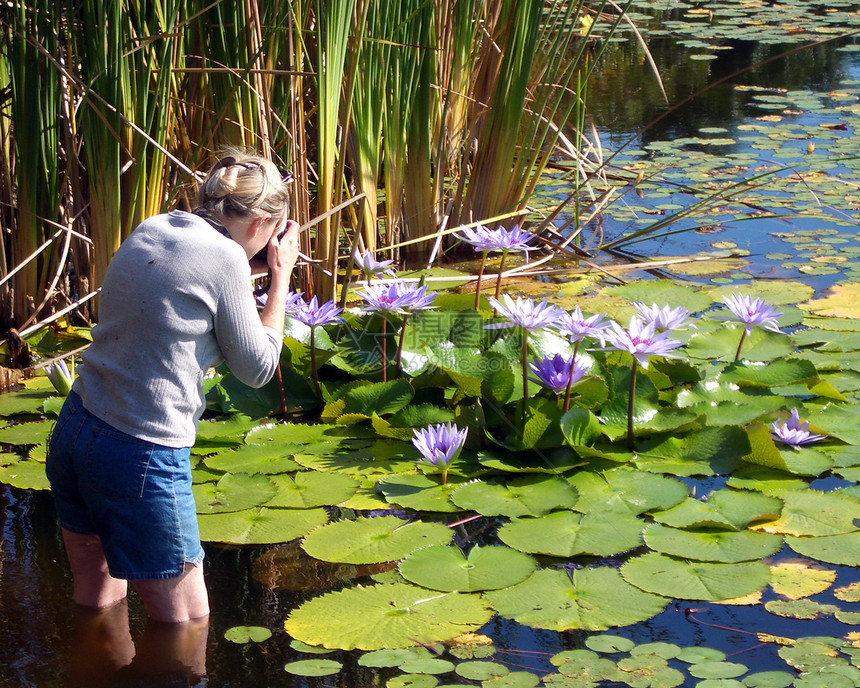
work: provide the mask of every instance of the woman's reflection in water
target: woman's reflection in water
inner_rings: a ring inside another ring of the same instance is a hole
[[[180,623],[165,623],[148,620],[144,632],[135,644],[130,633],[128,603],[126,599],[101,611],[76,605],[71,645],[68,660],[68,688],[166,688],[204,685],[206,648],[208,629],[208,617]]]

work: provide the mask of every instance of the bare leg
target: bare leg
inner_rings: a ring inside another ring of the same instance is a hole
[[[68,661],[69,688],[94,688],[98,686],[114,685],[113,676],[121,668],[130,664],[135,654],[135,648],[130,634],[127,599],[104,609],[99,610],[89,607],[77,606],[74,613],[74,624]]]
[[[140,580],[132,581],[133,586],[142,599],[148,615],[152,620],[168,623],[180,623],[195,619],[201,619],[209,614],[208,597],[203,574],[203,564],[196,566],[186,563],[183,574],[175,578],[152,580]]]
[[[97,535],[83,535],[63,529],[62,533],[74,580],[74,600],[77,604],[88,607],[105,608],[118,602],[127,596],[127,581],[112,577],[109,572],[100,539]]]
[[[186,675],[190,685],[195,684],[206,674],[206,648],[209,622],[208,617],[180,623],[165,623],[149,620],[143,635],[137,643],[137,653],[132,663],[126,670],[128,676],[155,676],[179,673]]]

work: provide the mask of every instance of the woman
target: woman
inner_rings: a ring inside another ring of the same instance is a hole
[[[236,378],[253,387],[263,386],[275,373],[283,341],[284,305],[298,252],[298,224],[288,219],[288,189],[272,162],[258,156],[233,151],[213,167],[202,184],[194,213],[175,211],[146,219],[119,248],[105,275],[100,298],[99,321],[49,443],[47,468],[73,576],[75,603],[101,609],[125,599],[130,580],[153,620],[176,623],[208,616],[209,609],[202,564],[203,557],[192,494],[189,455],[204,406],[203,375],[208,368],[224,360]],[[266,305],[258,315],[252,293],[249,260],[265,247],[272,278]]]

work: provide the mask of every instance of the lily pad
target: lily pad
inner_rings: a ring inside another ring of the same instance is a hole
[[[798,536],[816,536],[839,535],[860,530],[860,502],[856,499],[838,492],[824,492],[808,489],[806,490],[792,490],[780,495],[784,503],[779,519],[756,527],[767,532]]]
[[[459,486],[457,482],[449,480],[444,486],[438,478],[432,478],[425,475],[408,474],[388,476],[378,482],[377,489],[384,496],[387,503],[421,511],[430,512],[453,513],[459,510],[450,500],[450,496]]]
[[[269,507],[306,508],[341,504],[354,495],[359,485],[358,481],[348,476],[340,474],[326,474],[314,471],[298,472],[294,477],[287,475],[277,475],[270,478],[277,490],[276,495],[265,504]]]
[[[518,551],[500,546],[473,547],[466,558],[459,548],[447,546],[429,546],[414,552],[401,561],[398,568],[402,576],[411,582],[434,590],[470,592],[503,588],[523,581],[536,570],[536,562],[530,557]]]
[[[644,533],[645,543],[653,550],[669,555],[702,561],[733,563],[761,559],[773,555],[781,549],[784,539],[778,535],[745,531],[736,531],[705,529],[687,530],[672,528],[656,523],[649,526]]]
[[[598,511],[605,514],[609,512],[625,512],[635,515],[656,509],[667,509],[681,502],[689,494],[688,487],[674,478],[622,468],[598,472],[584,471],[574,474],[569,480],[580,495],[574,509],[584,513]]]
[[[819,316],[851,319],[855,320],[860,319],[860,283],[844,283],[835,285],[827,290],[822,298],[815,299],[799,306],[802,308],[807,309]]]
[[[197,514],[210,514],[244,510],[264,504],[276,494],[277,489],[270,479],[262,475],[234,474],[226,474],[216,483],[207,482],[193,485],[192,490],[197,506]]]
[[[270,509],[262,507],[235,512],[206,514],[198,514],[201,541],[241,545],[256,544],[271,544],[291,541],[326,523],[329,517],[324,509]]]
[[[447,640],[467,631],[476,630],[489,620],[492,614],[482,599],[477,596],[452,592],[440,593],[404,583],[390,583],[342,590],[311,599],[292,611],[285,623],[285,628],[290,635],[305,642],[330,648],[371,650],[409,647],[417,642],[428,643]]]
[[[205,465],[211,469],[226,473],[247,473],[274,474],[295,471],[302,467],[290,458],[293,452],[302,450],[302,445],[272,445],[268,446],[252,445],[244,445],[236,448],[215,453],[205,457],[203,461]]]
[[[249,642],[254,642],[258,643],[263,642],[272,636],[272,632],[268,628],[259,626],[236,626],[228,629],[224,634],[225,639],[236,644],[243,644]]]
[[[722,489],[711,493],[706,502],[690,497],[671,509],[653,513],[654,521],[676,528],[729,528],[740,531],[753,521],[764,520],[773,520],[777,518],[782,508],[782,501],[775,497],[748,490]]]
[[[311,556],[324,561],[358,564],[379,563],[398,560],[422,547],[448,544],[453,537],[453,531],[440,523],[409,522],[395,516],[383,516],[372,518],[359,518],[353,521],[344,520],[335,522],[307,534],[302,544],[303,549]]]
[[[24,446],[45,443],[54,425],[54,419],[34,422],[16,423],[0,429],[0,443]]]
[[[31,460],[22,460],[11,464],[0,467],[0,482],[21,489],[48,490],[50,487],[45,471],[45,467],[43,463]]]
[[[689,433],[681,437],[670,437],[643,444],[635,460],[636,465],[645,470],[682,476],[723,474],[730,473],[740,462],[741,458],[749,452],[749,441],[745,432],[740,428],[729,426],[722,427],[709,427]]]
[[[667,598],[645,592],[625,582],[616,569],[604,567],[575,570],[570,574],[562,570],[542,569],[523,582],[507,589],[485,593],[485,597],[501,615],[531,627],[562,631],[575,629],[606,630],[612,627],[628,625],[650,618],[661,612],[668,602]]]
[[[339,673],[343,666],[341,662],[334,660],[318,658],[314,659],[299,660],[287,663],[284,667],[285,672],[298,676],[314,677],[321,676],[327,676]]]
[[[833,615],[840,610],[836,605],[824,604],[808,599],[800,599],[798,600],[772,600],[765,603],[765,608],[768,612],[782,617],[811,620]]]
[[[611,556],[636,548],[643,542],[641,536],[645,523],[632,515],[621,512],[606,514],[594,512],[583,515],[569,511],[559,511],[543,517],[517,519],[503,526],[499,532],[499,538],[507,545],[523,552],[567,558],[580,555]]]
[[[494,516],[501,515],[509,517],[536,516],[544,515],[555,509],[574,507],[577,500],[577,493],[568,481],[552,476],[540,475],[522,477],[507,481],[503,484],[492,484],[485,481],[472,481],[457,488],[451,495],[451,501],[462,509],[475,511],[485,516]]]
[[[860,565],[860,547],[858,547],[859,532],[851,532],[846,534],[811,537],[798,537],[786,536],[786,543],[792,550],[802,555],[812,557],[818,560],[834,564],[856,567]]]
[[[801,561],[782,561],[771,566],[771,586],[776,593],[788,599],[800,599],[820,593],[828,589],[836,579],[836,571],[828,569]]]
[[[682,599],[717,601],[741,597],[764,588],[770,580],[770,569],[762,562],[724,563],[690,562],[656,553],[649,553],[629,560],[622,566],[621,573],[626,581],[646,591]]]

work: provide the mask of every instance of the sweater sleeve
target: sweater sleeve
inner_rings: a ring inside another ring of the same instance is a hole
[[[263,325],[258,314],[250,286],[250,268],[246,262],[242,267],[226,276],[218,301],[214,321],[215,335],[221,352],[230,371],[244,384],[256,388],[263,386],[273,377],[278,364],[283,343],[283,334]]]

